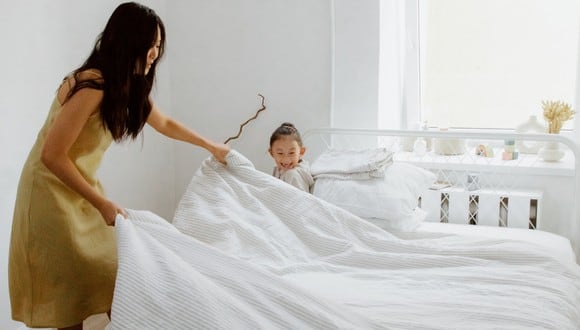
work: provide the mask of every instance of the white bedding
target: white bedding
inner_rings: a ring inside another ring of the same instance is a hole
[[[117,226],[119,267],[112,311],[111,329],[182,329],[202,328],[223,329],[386,329],[578,329],[580,322],[580,267],[575,263],[551,257],[549,251],[531,243],[503,238],[491,239],[447,234],[413,239],[400,239],[365,221],[255,169],[242,155],[232,149],[226,167],[208,158],[195,174],[178,208],[172,225],[151,213],[142,211],[129,211],[129,220],[118,219]]]
[[[393,163],[393,153],[385,148],[376,148],[372,149],[352,150],[328,150],[318,157],[311,167],[311,172],[314,179],[325,178],[330,178],[344,180],[367,180],[369,179],[383,177],[384,173],[386,167]]]
[[[415,239],[419,237],[433,237],[434,234],[439,237],[450,234],[454,235],[473,236],[482,238],[497,239],[509,239],[521,241],[534,244],[543,249],[552,256],[560,259],[564,262],[575,262],[575,255],[569,240],[562,236],[540,230],[535,230],[519,228],[499,227],[486,226],[482,225],[478,226],[448,223],[422,222],[418,227],[415,232],[409,233],[397,233],[396,236],[407,239]]]

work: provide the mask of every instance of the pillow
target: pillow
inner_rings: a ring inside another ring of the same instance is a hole
[[[345,150],[328,149],[323,153],[312,163],[311,172],[314,179],[325,177],[348,180],[353,179],[359,179],[363,180],[380,177],[383,177],[385,168],[393,163],[393,153],[385,148],[373,148],[375,149]]]
[[[405,163],[393,163],[384,170],[384,177],[365,180],[341,180],[330,178],[320,178],[315,181],[313,194],[318,197],[349,211],[359,217],[367,219],[382,220],[383,227],[388,227],[394,230],[414,230],[425,217],[425,213],[418,209],[418,197],[435,182],[436,178],[434,173],[414,165]]]
[[[404,221],[399,220],[395,220],[372,218],[364,218],[369,222],[381,228],[390,232],[410,232],[415,231],[426,218],[427,212],[423,210],[419,207],[417,207],[412,211],[411,215],[404,219]]]

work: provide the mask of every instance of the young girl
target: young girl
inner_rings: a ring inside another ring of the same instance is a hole
[[[304,191],[309,192],[314,182],[310,169],[306,161],[301,160],[306,150],[302,143],[301,137],[298,131],[293,124],[285,122],[273,132],[270,138],[270,147],[268,151],[275,161],[276,165],[273,172],[274,176]]]
[[[155,78],[156,64],[163,54],[165,41],[165,29],[161,20],[153,9],[131,2],[119,5],[112,14],[86,62],[66,77],[58,89],[46,120],[22,170],[14,209],[9,256],[9,283],[12,315],[13,319],[23,322],[29,327],[81,329],[83,320],[90,315],[110,311],[112,302],[117,266],[116,240],[113,226],[117,214],[125,215],[124,209],[106,197],[96,174],[104,153],[111,143],[137,137],[146,123],[165,136],[204,148],[223,164],[230,147],[209,140],[163,114],[149,96]]]

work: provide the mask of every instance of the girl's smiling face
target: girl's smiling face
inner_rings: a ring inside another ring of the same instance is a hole
[[[283,136],[272,143],[272,146],[269,150],[270,155],[273,157],[279,170],[285,171],[296,167],[301,159],[305,152],[305,148],[299,146],[298,142],[291,136]]]

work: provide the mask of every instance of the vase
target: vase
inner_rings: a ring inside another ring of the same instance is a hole
[[[515,128],[515,133],[546,133],[546,127],[537,120],[537,117],[532,115],[526,122],[522,123]],[[536,141],[536,142],[523,141],[519,139],[516,142],[516,148],[519,153],[526,154],[537,154],[541,147],[541,143]]]
[[[556,162],[562,159],[564,155],[564,151],[560,149],[559,143],[557,142],[545,142],[538,152],[538,156],[544,161],[549,162]]]

